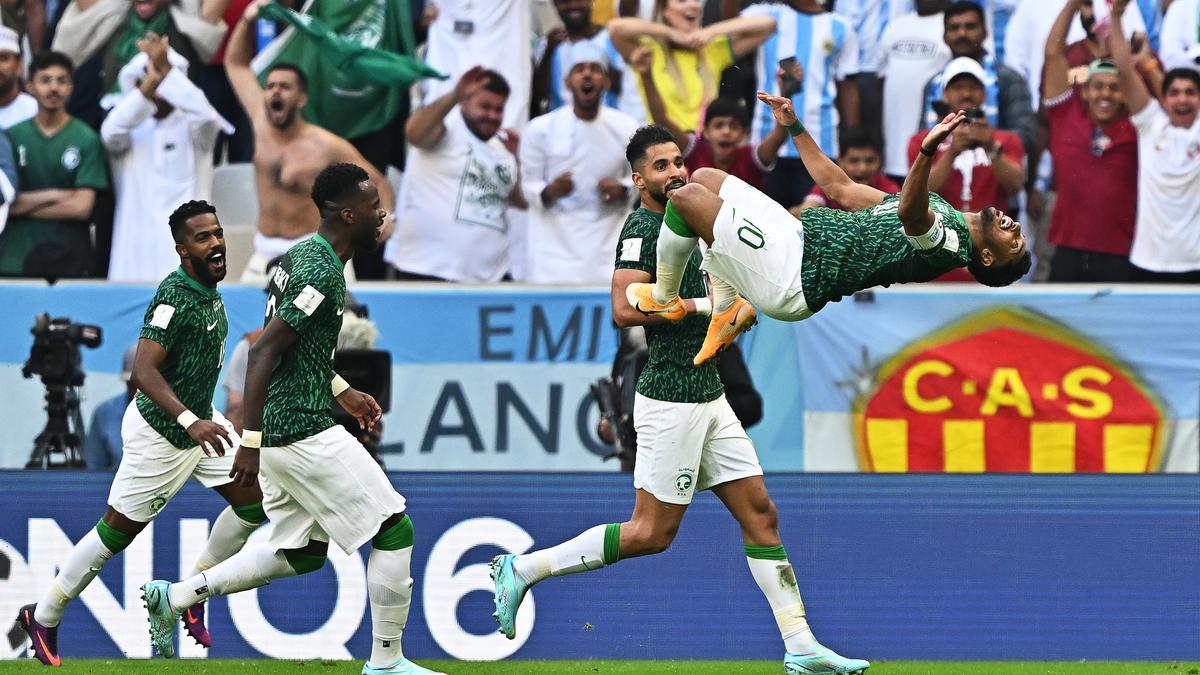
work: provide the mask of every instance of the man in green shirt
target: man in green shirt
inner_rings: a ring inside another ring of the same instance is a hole
[[[659,125],[639,128],[625,150],[641,197],[641,207],[628,217],[618,243],[611,295],[614,320],[620,326],[645,325],[649,350],[648,362],[637,382],[634,416],[638,445],[634,476],[635,506],[628,522],[598,525],[557,546],[524,554],[496,556],[491,563],[497,621],[507,638],[515,638],[517,611],[529,587],[549,577],[595,570],[622,559],[664,552],[669,547],[696,490],[712,490],[740,524],[747,564],[770,605],[785,643],[785,672],[797,675],[817,673],[859,673],[870,666],[867,661],[844,658],[818,643],[808,625],[795,574],[780,539],[776,507],[768,495],[754,448],[726,399],[714,360],[694,368],[690,357],[704,340],[707,321],[702,315],[711,311],[695,245],[679,277],[685,315],[677,322],[640,312],[626,303],[626,290],[631,284],[652,282],[656,271],[657,240],[669,194],[685,185],[686,175],[682,153],[669,131]]]
[[[101,141],[95,131],[67,113],[65,107],[73,89],[73,65],[68,57],[56,52],[43,52],[34,58],[30,66],[29,87],[38,104],[37,115],[8,129],[17,164],[19,192],[11,208],[8,223],[0,237],[0,276],[27,276],[65,278],[90,276],[93,259],[89,222],[97,191],[108,190],[109,184]]]
[[[105,563],[133,541],[191,477],[216,491],[231,504],[214,521],[206,548],[194,568],[198,574],[237,552],[265,519],[262,494],[257,485],[237,485],[229,476],[234,457],[226,453],[239,442],[231,424],[211,404],[223,359],[227,328],[226,311],[216,285],[226,276],[226,250],[222,228],[211,205],[202,201],[188,201],[173,212],[169,220],[181,265],[161,282],[145,313],[130,380],[139,391],[127,408],[122,423],[123,453],[102,519],[73,548],[37,604],[22,607],[17,620],[30,637],[35,657],[45,665],[60,665],[56,633],[66,605],[89,585]],[[186,631],[204,647],[212,646],[204,620],[204,605],[198,605],[182,617]]]
[[[685,312],[679,300],[678,275],[700,238],[709,245],[702,268],[709,273],[713,289],[713,310],[708,333],[693,362],[700,365],[727,345],[753,322],[746,319],[751,310],[739,291],[762,312],[779,320],[798,321],[856,291],[880,285],[928,281],[952,269],[966,266],[976,279],[989,287],[1012,284],[1029,270],[1030,258],[1019,223],[995,208],[962,214],[926,188],[933,154],[940,143],[967,118],[962,111],[947,115],[927,136],[899,195],[888,195],[872,187],[855,183],[831,160],[824,155],[796,119],[790,100],[760,92],[759,99],[772,107],[777,122],[789,128],[802,160],[821,188],[849,211],[817,208],[806,210],[799,221],[773,200],[738,179],[715,169],[697,170],[690,184],[672,192],[658,240],[657,282],[630,286],[627,301],[641,312],[677,319]]]

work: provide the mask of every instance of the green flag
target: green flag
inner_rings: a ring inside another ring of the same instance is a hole
[[[304,71],[309,81],[309,100],[304,112],[305,118],[345,138],[355,138],[380,129],[392,121],[398,110],[402,91],[420,78],[447,78],[416,58],[403,53],[412,51],[412,29],[407,0],[314,0],[304,15],[272,3],[263,7],[259,15],[268,20],[285,22],[296,29],[273,42],[256,61],[264,73],[271,64],[282,62],[294,64]]]

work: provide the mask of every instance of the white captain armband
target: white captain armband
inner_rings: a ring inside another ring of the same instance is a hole
[[[945,228],[942,221],[942,215],[934,211],[934,221],[928,231],[923,234],[916,236],[909,235],[905,232],[905,236],[914,248],[924,251],[934,249],[941,245],[945,237]],[[901,230],[904,231],[902,226]]]

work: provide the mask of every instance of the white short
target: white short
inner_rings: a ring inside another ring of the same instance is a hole
[[[405,500],[392,486],[385,473],[356,438],[338,424],[315,435],[285,446],[261,449],[259,482],[264,495],[264,510],[273,527],[270,544],[274,551],[302,548],[311,540],[333,541],[349,555],[373,537],[386,518],[405,509]]]
[[[675,504],[690,504],[695,490],[704,490],[734,480],[763,474],[753,445],[724,396],[706,403],[684,403],[659,401],[636,393],[634,408],[634,419],[637,436],[637,453],[634,474],[634,486],[647,491],[660,501]]]
[[[135,401],[130,401],[122,421],[123,456],[110,489],[108,504],[127,518],[139,522],[151,522],[182,487],[189,477],[194,477],[205,487],[216,487],[231,482],[229,475],[240,440],[231,424],[214,408],[213,419],[227,429],[232,441],[232,448],[227,448],[224,456],[206,457],[199,446],[182,450],[175,447],[148,424],[138,409]]]
[[[739,178],[727,176],[723,182],[719,195],[724,202],[714,224],[714,241],[705,254],[702,268],[731,284],[760,311],[773,318],[785,321],[799,321],[812,315],[807,306],[802,288],[801,273],[804,243],[802,224],[782,206]]]

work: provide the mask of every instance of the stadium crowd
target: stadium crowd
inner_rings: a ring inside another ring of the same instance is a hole
[[[0,276],[156,282],[178,264],[166,217],[183,200],[213,198],[215,172],[251,161],[258,222],[229,222],[226,227],[256,228],[242,281],[264,284],[269,262],[317,229],[317,212],[308,197],[314,175],[329,162],[350,161],[367,167],[396,218],[385,226],[386,247],[357,253],[348,274],[366,279],[604,285],[611,277],[617,234],[636,197],[623,150],[634,129],[651,121],[665,126],[685,150],[688,169],[716,166],[761,188],[800,218],[807,208],[839,206],[816,188],[769,109],[754,99],[756,89],[791,97],[806,129],[854,180],[895,192],[929,128],[948,110],[966,110],[970,121],[936,150],[929,186],[962,211],[994,206],[1020,216],[1038,255],[1031,281],[1200,283],[1200,0],[898,0],[787,0],[772,3],[731,0],[312,0],[281,3],[320,20],[294,29],[281,5],[237,0],[6,0],[0,35],[0,209]],[[401,173],[396,195],[385,177],[390,167]]]

